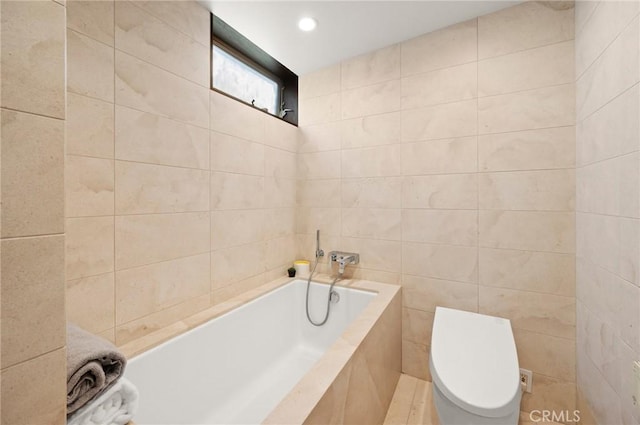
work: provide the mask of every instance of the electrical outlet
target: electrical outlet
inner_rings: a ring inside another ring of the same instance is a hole
[[[520,371],[520,381],[523,392],[531,393],[532,389],[532,371],[525,369],[521,368]]]

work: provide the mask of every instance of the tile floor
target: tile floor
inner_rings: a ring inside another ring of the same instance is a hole
[[[383,425],[439,425],[435,410],[433,406],[432,389],[432,383],[404,374],[402,374],[398,383]],[[530,419],[529,414],[521,411],[519,425],[534,425],[539,424]],[[561,425],[554,422],[545,422],[546,425]]]

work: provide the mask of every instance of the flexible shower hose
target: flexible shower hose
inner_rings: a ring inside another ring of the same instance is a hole
[[[342,274],[340,273],[336,276],[330,286],[328,295],[327,300],[327,306],[326,313],[323,320],[320,322],[314,322],[310,315],[309,310],[309,299],[310,285],[312,277],[315,271],[318,264],[318,257],[316,254],[316,260],[313,268],[307,280],[306,295],[306,315],[309,322],[313,325],[318,327],[324,325],[327,321],[329,317],[330,313],[331,296],[335,284],[341,276]]]

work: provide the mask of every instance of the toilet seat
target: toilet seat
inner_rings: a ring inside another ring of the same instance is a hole
[[[474,414],[486,417],[502,417],[519,408],[520,398],[519,368],[516,348],[509,320],[480,314],[445,308],[437,307],[433,327],[430,361],[430,367],[434,385],[452,402],[461,408]]]

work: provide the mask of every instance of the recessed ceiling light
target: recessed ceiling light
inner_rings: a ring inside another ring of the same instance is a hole
[[[311,31],[315,29],[317,25],[317,21],[314,19],[309,17],[305,17],[300,19],[298,23],[298,27],[303,31],[307,32]]]

